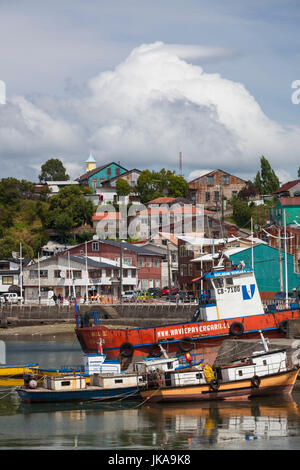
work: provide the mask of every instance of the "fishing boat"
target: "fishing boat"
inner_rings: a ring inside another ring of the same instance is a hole
[[[85,377],[77,376],[45,376],[43,386],[37,386],[37,382],[32,379],[22,387],[17,387],[16,390],[21,400],[28,403],[66,402],[75,401],[89,401],[93,400],[100,401],[118,399],[133,398],[139,395],[139,386],[143,377],[133,373],[126,374],[105,374],[93,375],[89,386],[86,382]]]
[[[188,367],[190,367],[190,363],[180,357],[169,358],[163,349],[162,351],[164,358],[148,358],[139,362],[134,362],[131,372],[122,372],[120,363],[116,361],[106,360],[106,356],[101,351],[101,340],[99,353],[84,355],[84,363],[85,361],[84,369],[85,373],[81,375],[81,369],[76,371],[75,368],[66,369],[65,372],[50,370],[50,374],[39,375],[39,369],[36,375],[31,374],[26,374],[24,378],[24,386],[15,388],[22,401],[30,403],[85,401],[98,400],[96,401],[135,398],[140,397],[139,392],[140,388],[145,385],[145,376],[154,371],[168,371],[183,370]],[[201,362],[195,362],[195,355],[190,357],[194,367],[197,367]],[[41,382],[41,386],[37,385]]]
[[[24,384],[24,374],[33,372],[37,370],[39,366],[37,363],[27,363],[29,364],[13,365],[0,365],[0,387],[13,387]]]
[[[190,321],[137,328],[117,328],[105,326],[97,315],[90,315],[91,318],[83,317],[76,311],[77,325],[75,329],[82,350],[86,353],[95,351],[97,347],[97,341],[101,338],[103,342],[103,350],[108,357],[129,361],[148,356],[156,357],[161,355],[159,344],[163,345],[169,355],[177,355],[193,350],[203,355],[203,360],[210,365],[214,363],[220,344],[227,338],[257,338],[259,330],[266,332],[270,338],[286,337],[288,319],[300,318],[300,311],[298,303],[291,303],[290,307],[277,310],[274,305],[270,305],[265,309],[261,300],[253,269],[237,269],[228,271],[216,271],[207,273],[204,277],[208,287],[209,296],[205,299],[201,299]]]
[[[167,402],[220,400],[247,399],[259,396],[287,395],[291,394],[300,369],[299,358],[293,363],[288,357],[286,349],[278,349],[270,350],[262,334],[263,350],[255,351],[230,363],[219,366],[213,369],[207,364],[200,369],[192,367],[188,370],[177,370],[169,372],[162,372],[156,371],[147,375],[145,388],[140,392],[146,403],[153,402]],[[296,351],[298,356],[300,351]]]

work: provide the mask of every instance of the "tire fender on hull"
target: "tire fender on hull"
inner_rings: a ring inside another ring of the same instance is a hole
[[[183,337],[179,342],[179,347],[181,351],[185,353],[188,352],[189,352],[194,348],[193,339],[189,337]]]
[[[242,323],[238,322],[233,322],[230,326],[230,327],[229,331],[230,335],[235,336],[241,336],[244,332],[244,325]]]
[[[134,351],[134,347],[131,343],[127,342],[124,342],[120,347],[120,355],[124,357],[131,357],[133,355]]]

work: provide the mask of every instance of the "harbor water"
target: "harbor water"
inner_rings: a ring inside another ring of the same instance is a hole
[[[286,399],[273,397],[248,401],[233,401],[198,403],[148,405],[137,400],[100,403],[38,404],[24,404],[20,402],[14,389],[0,388],[0,450],[30,449],[35,450],[115,450],[119,451],[168,450],[248,450],[300,450],[300,379],[297,384],[290,398]],[[6,343],[6,358],[8,364],[19,364],[29,362],[38,362],[43,368],[58,368],[66,364],[83,364],[82,354],[77,342],[65,341],[10,341]]]

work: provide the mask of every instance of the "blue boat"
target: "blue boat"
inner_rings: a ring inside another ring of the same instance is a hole
[[[86,378],[79,376],[45,376],[44,387],[38,387],[36,382],[32,380],[24,386],[15,389],[20,399],[24,402],[31,403],[62,402],[79,401],[83,402],[88,401],[98,401],[135,398],[139,397],[139,391],[140,387],[143,383],[142,377],[136,374],[104,374],[94,375],[89,386],[86,383]]]

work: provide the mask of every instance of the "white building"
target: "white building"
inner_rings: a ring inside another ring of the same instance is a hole
[[[15,258],[9,258],[7,259],[0,259],[0,293],[11,292],[17,292],[20,294],[21,289],[20,288],[21,284],[20,283],[20,263],[19,259]],[[27,259],[23,259],[22,265],[23,267],[29,264],[31,260]]]
[[[25,303],[37,303],[40,295],[41,303],[47,303],[53,296],[62,298],[66,300],[75,294],[78,300],[93,296],[113,296],[118,297],[120,286],[120,265],[118,262],[102,258],[97,260],[90,258],[70,256],[65,256],[59,254],[57,255],[37,262],[25,268],[23,272],[23,284],[25,292]],[[137,288],[137,267],[127,265],[123,263],[122,268],[123,275],[122,278],[123,290],[132,290]]]

